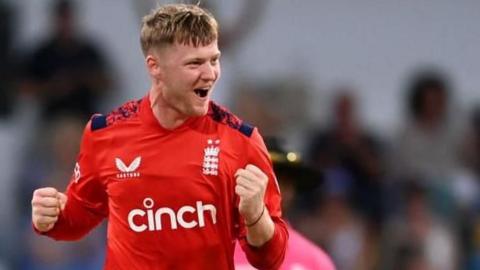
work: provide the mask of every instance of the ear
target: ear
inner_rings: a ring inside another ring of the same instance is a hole
[[[150,54],[148,54],[145,59],[146,66],[149,73],[152,77],[157,77],[161,75],[161,68],[157,59],[154,55]]]

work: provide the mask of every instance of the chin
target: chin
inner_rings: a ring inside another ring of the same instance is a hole
[[[206,115],[208,112],[208,106],[200,108],[193,108],[191,115],[193,117],[198,117]]]

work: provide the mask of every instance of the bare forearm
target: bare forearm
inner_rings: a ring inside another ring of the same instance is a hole
[[[240,243],[245,253],[250,264],[258,269],[279,269],[285,255],[288,238],[288,232],[285,223],[278,217],[267,215],[264,216],[260,222],[251,228],[246,227],[246,233],[245,237],[240,239]]]
[[[247,241],[250,245],[255,247],[259,247],[266,243],[273,237],[274,233],[275,227],[274,223],[271,218],[267,208],[266,208],[259,220],[254,225],[247,227]]]

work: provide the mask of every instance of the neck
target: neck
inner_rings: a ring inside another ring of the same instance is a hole
[[[157,89],[153,85],[149,92],[149,96],[150,104],[154,116],[162,127],[169,130],[173,130],[183,124],[189,117],[183,115],[179,112],[170,106],[165,102],[161,96],[161,89]]]

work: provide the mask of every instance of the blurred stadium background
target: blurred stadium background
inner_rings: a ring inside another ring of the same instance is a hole
[[[248,121],[258,126],[265,136],[278,138],[286,149],[299,152],[305,165],[310,167],[311,175],[299,174],[310,182],[306,185],[297,185],[295,198],[285,215],[293,226],[330,254],[339,269],[480,269],[480,75],[480,34],[480,2],[471,0],[404,1],[290,0],[202,0],[203,4],[220,20],[223,77],[216,87],[215,99]],[[141,16],[157,4],[173,1],[88,0],[70,1],[0,0],[0,269],[102,269],[105,226],[101,226],[84,241],[73,243],[59,243],[33,234],[30,222],[30,198],[34,189],[48,184],[64,190],[71,174],[83,126],[91,113],[109,111],[124,101],[145,95],[149,85],[138,40]]]

